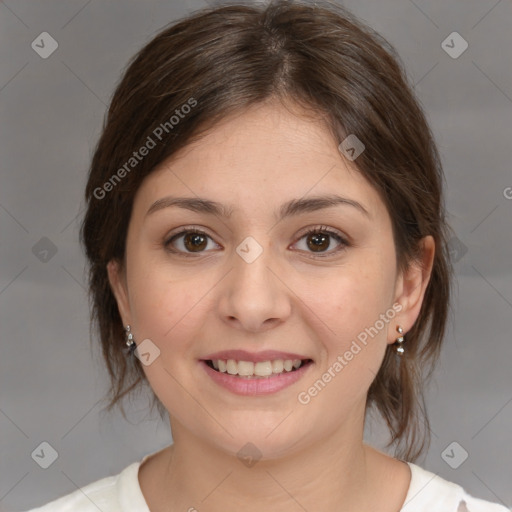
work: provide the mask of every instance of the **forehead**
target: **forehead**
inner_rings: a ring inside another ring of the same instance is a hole
[[[210,129],[204,137],[184,148],[162,163],[144,180],[137,194],[136,203],[143,203],[147,210],[151,203],[167,194],[208,197],[233,206],[233,211],[253,209],[254,214],[260,208],[264,211],[272,205],[281,204],[287,200],[316,195],[339,194],[363,203],[377,216],[387,212],[377,192],[355,166],[340,153],[337,142],[321,118],[301,115],[299,111],[293,112],[277,103],[254,106],[243,112],[225,118]]]

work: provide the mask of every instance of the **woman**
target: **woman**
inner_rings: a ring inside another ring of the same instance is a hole
[[[201,11],[165,29],[137,54],[115,91],[92,163],[86,190],[87,210],[81,233],[90,266],[90,293],[106,364],[112,380],[110,409],[139,384],[149,383],[161,415],[169,415],[174,444],[126,467],[119,475],[104,478],[36,510],[169,511],[272,510],[416,512],[505,512],[506,508],[469,495],[461,486],[435,476],[413,463],[428,445],[428,419],[421,416],[422,387],[439,355],[448,315],[452,271],[446,246],[449,229],[445,221],[441,163],[425,117],[406,80],[397,57],[387,42],[338,6],[279,1],[263,6],[233,5]],[[365,418],[372,405],[381,413],[397,446],[394,458],[362,442]]]

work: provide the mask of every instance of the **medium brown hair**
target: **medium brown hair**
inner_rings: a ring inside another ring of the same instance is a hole
[[[366,407],[375,406],[386,422],[392,436],[387,446],[397,442],[395,456],[413,462],[430,444],[429,422],[425,410],[423,387],[431,375],[440,352],[450,308],[452,268],[446,246],[450,229],[445,220],[442,165],[429,126],[396,52],[389,43],[345,9],[332,3],[276,0],[264,5],[229,4],[201,10],[166,27],[133,57],[113,95],[93,158],[85,192],[87,210],[80,231],[89,265],[91,321],[98,330],[103,355],[111,381],[108,410],[119,404],[124,417],[121,399],[147,381],[139,360],[125,355],[124,329],[105,266],[113,259],[124,262],[126,237],[134,197],[142,182],[160,163],[207,132],[215,123],[250,106],[274,99],[321,115],[338,143],[352,133],[365,144],[365,150],[353,163],[383,199],[391,218],[399,272],[418,258],[419,239],[429,234],[434,238],[436,249],[431,276],[417,322],[405,336],[405,354],[400,358],[389,345],[380,369],[369,389]],[[153,138],[158,125],[165,136],[132,168],[126,165],[137,150]],[[152,407],[156,404],[163,420],[166,410],[154,393]],[[177,110],[193,101],[195,108],[183,109],[177,123]]]

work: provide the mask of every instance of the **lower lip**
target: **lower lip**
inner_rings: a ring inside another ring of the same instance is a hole
[[[200,360],[201,365],[209,376],[219,385],[238,395],[251,396],[263,395],[275,393],[291,385],[299,380],[308,371],[310,366],[312,366],[312,361],[303,365],[297,370],[261,378],[245,378],[214,370],[204,360]]]

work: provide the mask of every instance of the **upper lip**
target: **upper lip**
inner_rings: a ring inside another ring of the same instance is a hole
[[[260,362],[276,360],[280,359],[285,360],[293,360],[298,359],[303,360],[308,358],[302,355],[294,353],[271,350],[262,351],[253,353],[243,350],[226,350],[213,353],[203,358],[203,360],[228,360],[230,359],[240,361]]]

